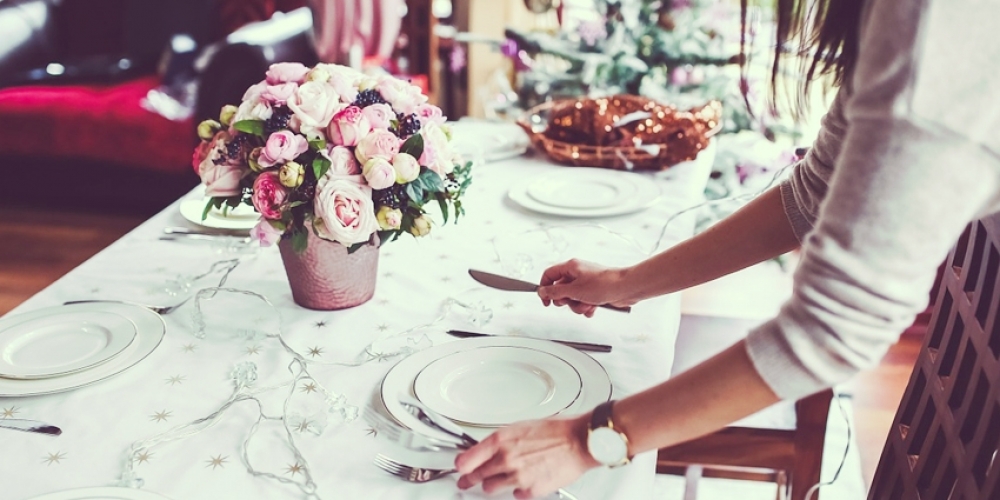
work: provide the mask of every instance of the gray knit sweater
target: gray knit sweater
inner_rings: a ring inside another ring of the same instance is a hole
[[[812,150],[780,188],[789,221],[803,245],[801,262],[794,275],[794,292],[777,317],[749,333],[747,352],[763,379],[782,398],[798,398],[843,381],[860,370],[875,365],[926,304],[937,268],[969,221],[1000,210],[1000,39],[994,30],[1000,18],[1000,0],[868,0],[862,20],[859,59],[851,79],[838,94]]]

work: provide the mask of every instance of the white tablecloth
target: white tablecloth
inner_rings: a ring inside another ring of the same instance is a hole
[[[439,333],[449,326],[494,333],[572,339],[613,344],[614,353],[593,355],[608,369],[618,399],[669,377],[679,316],[679,298],[672,295],[638,305],[630,315],[602,310],[590,321],[558,308],[542,308],[534,295],[486,290],[465,274],[469,267],[503,272],[491,242],[521,241],[530,247],[542,229],[581,223],[522,211],[506,199],[507,187],[521,179],[559,168],[536,156],[477,166],[466,203],[467,215],[456,225],[437,226],[426,239],[403,238],[382,248],[376,296],[363,306],[336,312],[313,311],[294,306],[277,251],[273,248],[246,255],[226,285],[267,295],[281,313],[281,329],[291,347],[317,361],[354,360],[367,344],[386,335],[434,321],[447,297],[482,303],[494,313],[491,322],[478,328],[464,323],[458,314],[413,337],[436,343],[453,340]],[[0,429],[0,499],[16,500],[63,489],[114,484],[120,477],[129,445],[214,412],[232,393],[231,369],[240,362],[253,361],[259,369],[259,387],[289,382],[289,357],[272,338],[251,342],[219,333],[242,328],[276,329],[263,308],[250,307],[251,299],[206,302],[207,338],[195,338],[191,304],[165,316],[168,331],[161,345],[142,362],[110,380],[63,394],[21,398],[0,398],[0,417],[37,419],[62,427],[59,438]],[[409,484],[383,473],[370,463],[376,453],[393,447],[374,435],[363,418],[345,422],[333,416],[321,434],[301,432],[293,434],[307,464],[299,463],[281,440],[285,434],[279,423],[263,423],[247,455],[256,468],[299,483],[304,478],[301,469],[307,466],[318,486],[316,494],[325,499],[479,498],[482,491],[458,492],[452,477],[421,485]],[[163,227],[185,225],[175,203],[16,309],[11,315],[78,299],[109,298],[165,305],[171,299],[162,290],[176,276],[194,276],[213,262],[235,256],[212,244],[159,241]],[[253,402],[235,404],[212,428],[186,438],[156,446],[133,466],[147,489],[177,500],[302,498],[304,494],[294,485],[248,475],[241,457],[242,442],[259,414]],[[660,185],[665,196],[654,207],[636,214],[597,221],[608,229],[629,236],[649,249],[668,216],[700,201],[711,162],[699,160],[649,177]],[[647,452],[627,468],[591,471],[567,489],[582,499],[648,498],[652,489],[655,455]],[[319,366],[310,369],[317,382],[362,411],[395,358],[351,367]],[[290,387],[269,391],[261,397],[266,415],[279,415]],[[684,216],[668,226],[667,246],[690,236],[692,219]],[[548,263],[543,260],[571,255],[554,255],[524,265],[530,275]],[[571,239],[596,231],[592,226],[574,230],[559,229]],[[582,244],[599,249],[605,242],[570,241],[570,251]],[[304,385],[294,388],[296,395],[311,396]]]

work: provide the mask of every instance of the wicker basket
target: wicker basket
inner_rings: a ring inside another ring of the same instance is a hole
[[[641,97],[629,95],[618,95],[610,97],[577,99],[547,102],[528,110],[517,123],[527,132],[536,149],[543,151],[554,161],[573,166],[598,167],[628,170],[662,170],[682,162],[692,160],[708,145],[710,138],[721,129],[722,104],[714,100],[699,108],[683,111]]]

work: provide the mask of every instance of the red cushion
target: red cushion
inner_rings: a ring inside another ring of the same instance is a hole
[[[151,76],[113,85],[45,86],[25,86],[0,89],[0,154],[38,157],[81,158],[163,171],[190,172],[191,153],[196,142],[193,121],[172,121],[143,108],[140,103],[150,89],[158,86],[158,78]]]

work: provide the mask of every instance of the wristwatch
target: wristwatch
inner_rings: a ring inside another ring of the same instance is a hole
[[[613,400],[598,405],[593,411],[588,433],[587,444],[589,453],[596,461],[605,466],[613,468],[628,464],[631,458],[628,454],[628,439],[626,435],[615,427],[612,417]]]

